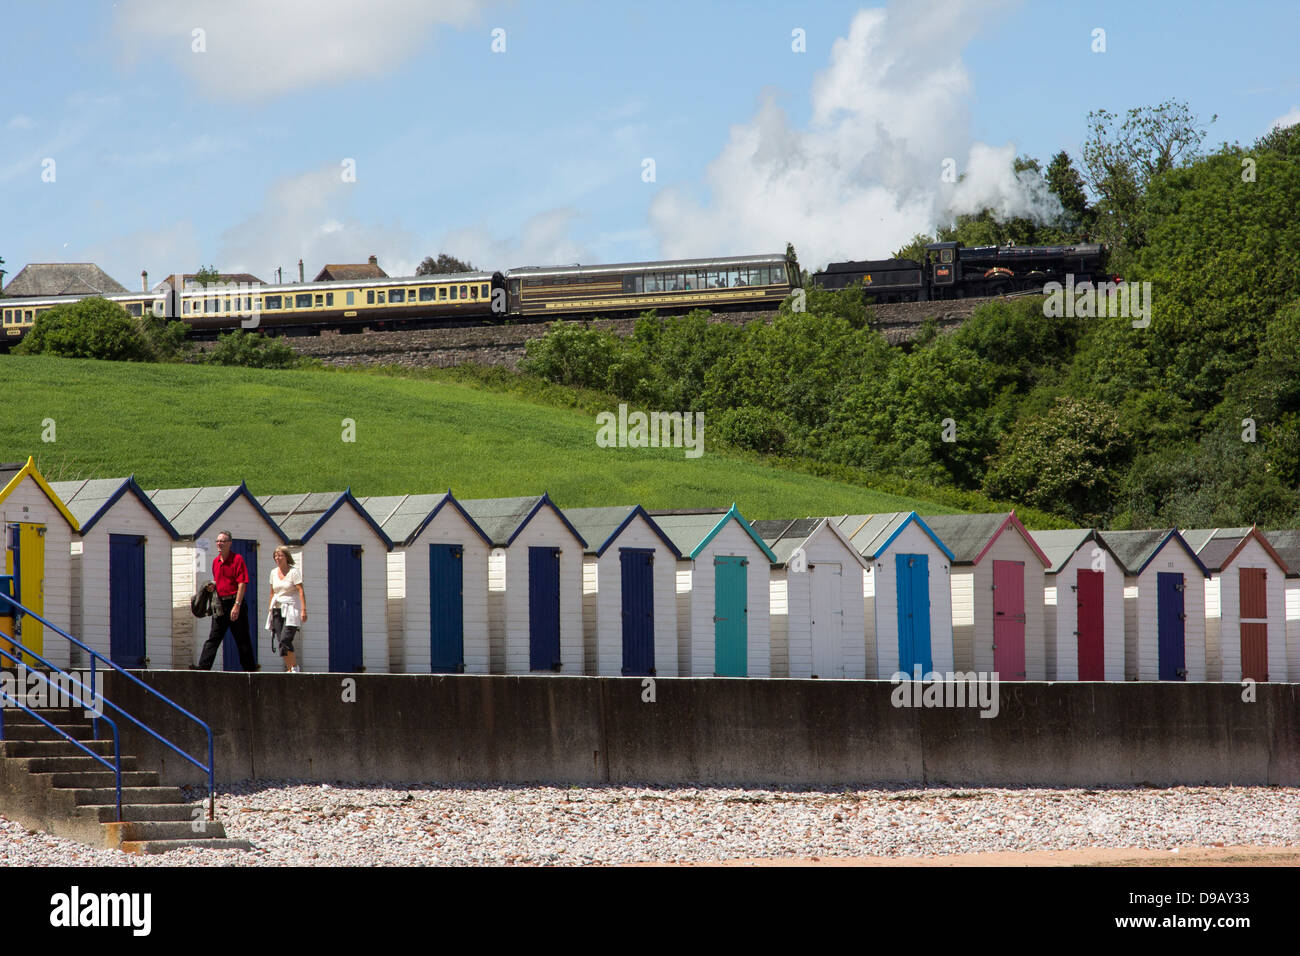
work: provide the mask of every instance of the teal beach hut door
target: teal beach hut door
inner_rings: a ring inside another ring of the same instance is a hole
[[[719,556],[714,558],[715,578],[715,676],[747,676],[747,559],[739,556]]]

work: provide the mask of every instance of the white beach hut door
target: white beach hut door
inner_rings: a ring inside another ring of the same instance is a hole
[[[817,562],[809,565],[810,603],[812,640],[813,676],[826,679],[844,677],[843,644],[843,610],[840,599],[843,568],[841,564]]]

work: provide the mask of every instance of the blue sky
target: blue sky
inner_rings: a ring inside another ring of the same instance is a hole
[[[10,278],[27,262],[94,261],[131,289],[146,268],[152,279],[208,264],[273,280],[276,266],[291,276],[301,256],[309,278],[326,262],[357,262],[374,253],[391,274],[408,273],[423,256],[445,250],[484,267],[780,251],[793,240],[806,267],[834,258],[879,258],[956,209],[987,204],[1020,211],[1038,202],[1005,169],[1016,152],[1047,159],[1062,147],[1077,158],[1088,112],[1183,99],[1205,120],[1218,113],[1206,143],[1251,142],[1285,116],[1300,122],[1300,58],[1295,55],[1297,7],[1288,2],[1065,2],[997,0],[873,5],[844,2],[630,3],[434,0],[290,3],[123,1],[7,4],[0,43],[6,79],[0,113],[0,251]],[[969,176],[959,190],[939,180],[945,157]],[[1105,52],[1092,52],[1096,28],[1105,30]],[[496,29],[504,30],[505,52],[492,52]],[[803,30],[805,52],[792,50],[794,30]]]

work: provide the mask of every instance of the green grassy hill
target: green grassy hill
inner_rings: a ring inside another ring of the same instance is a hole
[[[32,455],[50,480],[134,474],[145,488],[246,482],[256,494],[352,489],[358,496],[437,492],[449,487],[461,498],[526,495],[548,491],[562,508],[638,502],[650,508],[725,506],[735,500],[748,518],[907,510],[935,513],[955,510],[932,501],[876,492],[850,483],[783,468],[711,446],[706,422],[703,457],[688,460],[681,449],[600,448],[596,443],[595,410],[615,408],[605,398],[532,384],[533,394],[501,377],[495,389],[457,371],[392,374],[337,370],[274,371],[183,365],[132,364],[35,357],[2,356],[0,375],[10,399],[10,413],[0,425],[0,460],[13,461]],[[355,442],[343,442],[344,418],[355,422]],[[41,441],[52,419],[55,442]]]

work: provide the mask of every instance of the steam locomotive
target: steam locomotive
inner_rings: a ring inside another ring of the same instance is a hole
[[[926,261],[903,259],[835,262],[813,275],[813,284],[832,290],[858,287],[878,303],[954,299],[1041,290],[1045,284],[1054,281],[1064,283],[1067,275],[1072,275],[1076,283],[1112,278],[1103,274],[1106,259],[1104,246],[1089,243],[1069,246],[997,246],[963,247],[959,242],[937,242],[925,245]]]

